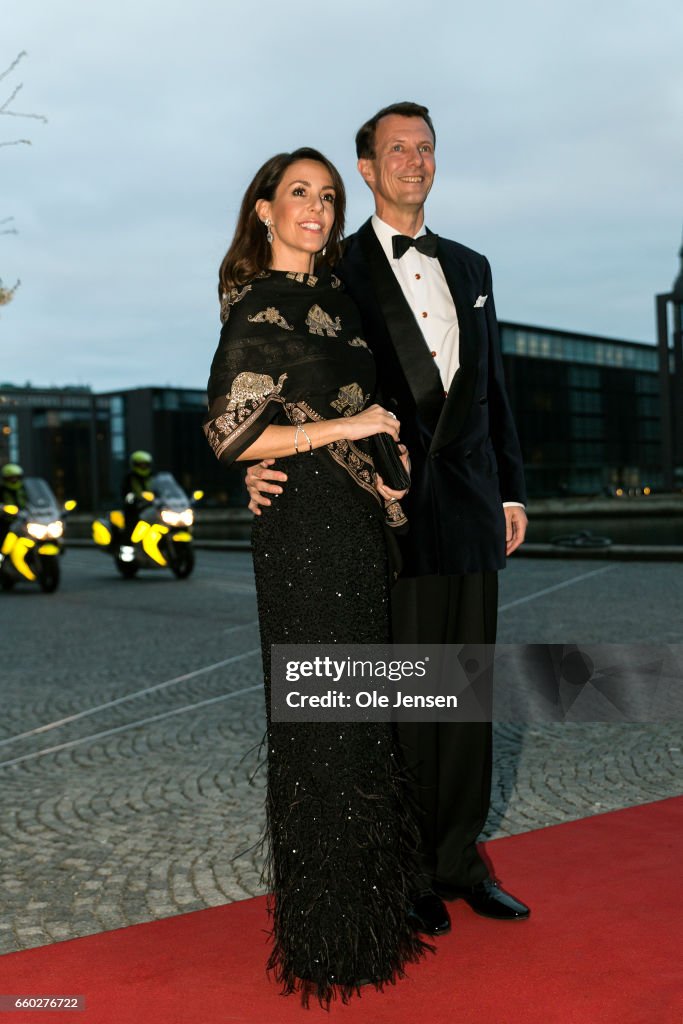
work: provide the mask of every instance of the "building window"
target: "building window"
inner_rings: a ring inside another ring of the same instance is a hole
[[[573,389],[570,392],[570,408],[572,412],[598,413],[602,412],[603,406],[603,396],[601,392],[597,391],[581,391]]]
[[[572,436],[576,438],[592,438],[599,439],[603,437],[604,433],[604,421],[602,417],[588,416],[572,416],[571,423]]]
[[[594,368],[582,366],[570,366],[568,381],[570,387],[590,388],[596,390],[600,388],[600,371]]]
[[[18,419],[16,415],[12,414],[7,414],[0,417],[0,462],[4,464],[7,462],[20,463],[20,452],[18,426]]]

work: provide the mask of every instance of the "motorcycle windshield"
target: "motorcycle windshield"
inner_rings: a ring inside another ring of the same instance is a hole
[[[174,509],[186,509],[189,505],[188,496],[170,472],[162,472],[154,475],[151,480],[150,484],[150,488],[154,493],[159,503],[166,507]]]
[[[55,496],[49,485],[43,478],[27,477],[24,481],[28,509],[32,517],[46,518],[52,520],[59,518],[59,507]]]

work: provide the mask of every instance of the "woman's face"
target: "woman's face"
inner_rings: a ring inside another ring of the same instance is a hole
[[[325,165],[313,160],[301,160],[292,164],[286,169],[272,201],[259,200],[256,205],[256,213],[262,221],[270,218],[272,237],[272,269],[310,272],[313,268],[314,257],[326,244],[335,221],[334,206],[336,195],[331,176]]]

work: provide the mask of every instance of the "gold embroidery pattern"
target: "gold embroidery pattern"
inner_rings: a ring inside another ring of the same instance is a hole
[[[290,421],[294,425],[303,425],[309,418],[304,410],[294,403],[285,403],[285,411]]]
[[[243,372],[238,375],[233,382],[230,393],[226,397],[228,405],[225,412],[205,424],[204,429],[207,439],[218,459],[230,445],[234,443],[255,420],[269,401],[283,401],[279,394],[287,377],[287,373],[280,375],[277,385],[269,375],[250,372]]]
[[[404,526],[408,521],[406,516],[399,501],[396,499],[385,504],[385,517],[390,527]]]
[[[234,287],[225,292],[221,300],[220,311],[221,324],[227,322],[230,313],[231,307],[243,299],[248,292],[252,290],[252,284],[247,284],[241,289]]]
[[[314,304],[309,311],[305,322],[309,329],[310,333],[320,336],[337,337],[337,333],[343,328],[339,317],[337,316],[334,321],[319,305]]]
[[[266,323],[278,326],[287,330],[294,330],[293,326],[289,325],[285,319],[275,307],[269,307],[264,310],[247,318],[250,323]]]
[[[353,347],[362,347],[368,349],[369,347],[364,339],[359,337],[355,337],[348,341],[348,344]]]
[[[318,281],[318,278],[312,275],[307,275],[302,272],[289,272],[285,275],[288,279],[297,281],[299,283],[305,283],[310,287],[315,287]]]
[[[250,402],[256,402],[260,404],[267,396],[273,393],[279,394],[288,375],[285,373],[279,376],[277,386],[270,375],[249,372],[242,372],[234,379],[229,396],[228,411],[240,408]]]
[[[357,415],[364,407],[366,402],[366,397],[358,384],[354,382],[339,389],[338,398],[329,404],[340,413],[345,416]]]
[[[374,464],[370,456],[358,448],[352,441],[342,439],[326,445],[326,450],[339,465],[346,470],[355,482],[374,497],[382,505],[382,500],[374,485],[374,477],[375,471]],[[288,415],[292,423],[311,421],[316,422],[322,421],[323,417],[314,410],[304,401],[286,405]]]
[[[352,441],[342,439],[331,443],[327,447],[334,459],[347,470],[355,481],[372,493],[377,498],[381,500],[374,486],[374,465],[371,458],[354,445]]]

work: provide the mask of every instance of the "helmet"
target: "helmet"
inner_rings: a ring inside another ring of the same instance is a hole
[[[148,451],[138,450],[132,453],[130,457],[130,468],[140,476],[148,476],[152,470],[153,457]]]
[[[7,488],[14,491],[18,491],[22,485],[23,481],[23,468],[17,464],[7,463],[2,469],[1,474],[3,487]]]

